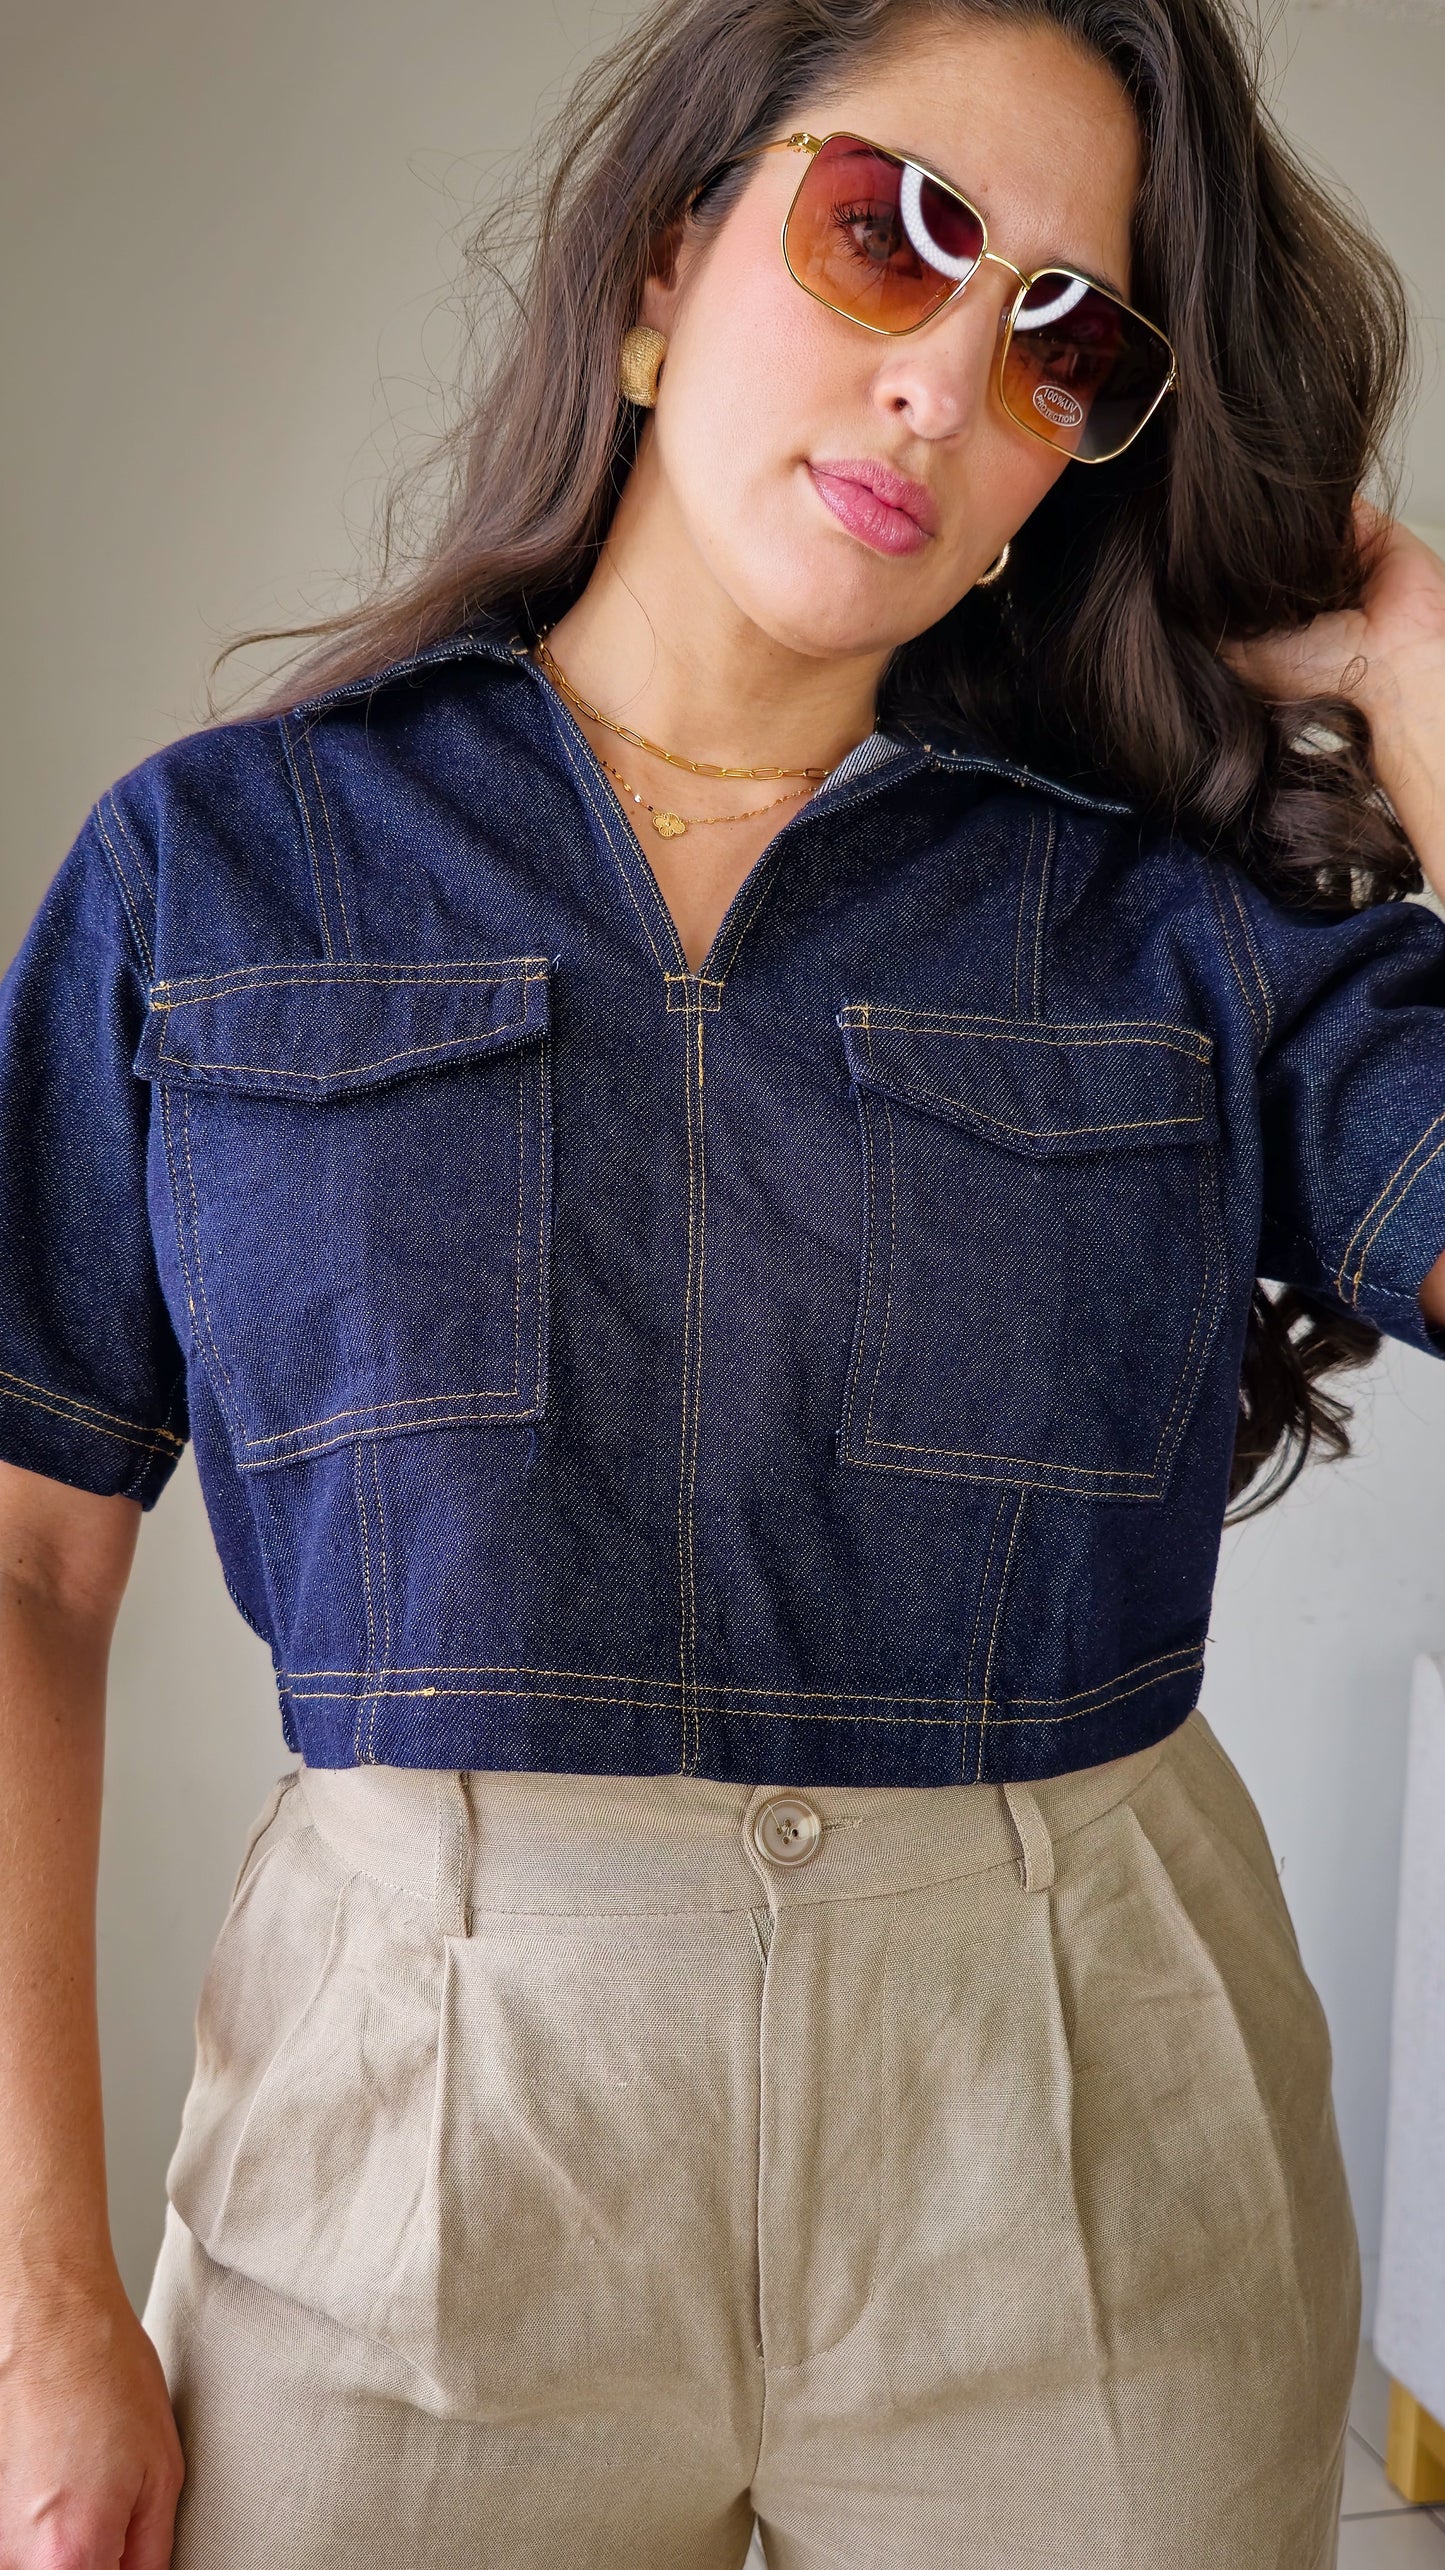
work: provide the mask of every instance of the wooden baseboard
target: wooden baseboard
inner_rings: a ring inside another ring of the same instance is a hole
[[[1435,2506],[1445,2501],[1445,2427],[1393,2378],[1390,2385],[1385,2471],[1390,2482],[1410,2504]]]

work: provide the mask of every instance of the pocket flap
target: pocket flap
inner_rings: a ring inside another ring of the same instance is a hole
[[[838,1017],[853,1081],[965,1126],[1003,1148],[1041,1157],[1216,1140],[1218,1129],[1212,1067],[1213,1039],[1204,1031],[1169,1021],[1137,1020],[1065,1023],[906,1010],[862,1001],[845,1004]]]
[[[255,1094],[317,1099],[380,1085],[456,1058],[502,1050],[545,1033],[549,1020],[549,964],[545,957],[408,964],[283,962],[155,983],[133,1068],[138,1075]]]

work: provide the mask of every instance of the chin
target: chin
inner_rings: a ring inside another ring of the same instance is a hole
[[[790,615],[781,609],[756,619],[773,640],[805,657],[823,660],[847,660],[885,656],[920,632],[932,618],[900,618],[857,612],[841,601],[834,611],[820,613],[816,597]]]
[[[831,548],[808,548],[801,558],[784,569],[777,558],[739,568],[739,578],[727,584],[737,606],[774,644],[813,659],[846,659],[887,653],[926,627],[942,610],[929,608],[897,573],[887,583],[870,574],[870,565],[841,567]]]

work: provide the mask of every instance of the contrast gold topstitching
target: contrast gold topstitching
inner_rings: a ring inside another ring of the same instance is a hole
[[[1031,881],[1037,817],[1036,812],[1029,815],[1028,833],[1020,877],[1018,900],[1016,907],[1013,973],[1013,1008],[1016,1018],[1021,1012],[1021,988],[1025,917]]]
[[[1273,1017],[1273,1000],[1267,977],[1264,971],[1248,914],[1232,872],[1226,867],[1225,879],[1238,917],[1256,982],[1259,988],[1265,1011],[1263,1034],[1267,1041]]]
[[[353,1446],[353,1477],[358,1521],[363,1594],[364,1627],[367,1671],[375,1670],[377,1663],[376,1630],[370,1571],[370,1551],[366,1499],[363,1480],[361,1441]],[[361,1763],[362,1707],[367,1699],[360,1696],[353,1735],[352,1752],[354,1762]]]
[[[366,1699],[374,1693],[388,1700],[455,1698],[589,1705],[614,1710],[658,1711],[655,1698],[568,1693],[561,1689],[404,1686],[365,1689]],[[1193,1654],[1175,1670],[1167,1670],[1132,1687],[1116,1686],[1074,1711],[1025,1715],[987,1705],[989,1725],[1029,1726],[1085,1720],[1183,1673],[1188,1666],[1202,1666],[1203,1652]],[[885,1714],[852,1710],[827,1712],[799,1711],[789,1699],[788,1721],[822,1721],[955,1727],[960,1715],[985,1706],[987,1699],[960,1697],[941,1700],[955,1709],[934,1714]],[[707,1708],[714,1719],[767,1720],[779,1718],[771,1706],[756,1707],[723,1698]],[[356,1690],[306,1688],[288,1684],[283,1691],[291,1701],[357,1702]],[[858,1699],[833,1697],[831,1702],[852,1706]],[[1042,1699],[1001,1699],[1005,1703],[1038,1702]]]
[[[1359,1263],[1352,1276],[1352,1300],[1357,1303],[1368,1255],[1378,1234],[1393,1217],[1406,1196],[1424,1170],[1445,1150],[1445,1142],[1441,1142],[1410,1173],[1401,1186],[1395,1201],[1386,1208],[1361,1248]]]
[[[693,1693],[696,1625],[694,1483],[700,1388],[701,1289],[705,1192],[702,1173],[702,1014],[690,1006],[685,1027],[685,1110],[688,1156],[688,1243],[681,1378],[678,1484],[679,1649],[681,1700],[681,1772],[690,1772],[697,1756],[696,1709]]]
[[[562,1667],[515,1664],[412,1664],[397,1665],[390,1674],[399,1678],[463,1676],[556,1679],[611,1688],[651,1688],[665,1695],[681,1692],[679,1679],[634,1672],[612,1671],[595,1672]],[[985,1698],[966,1693],[961,1697],[916,1696],[894,1691],[857,1693],[839,1688],[791,1689],[727,1680],[694,1680],[698,1694],[726,1697],[765,1696],[771,1703],[809,1701],[938,1705],[958,1702],[981,1703]],[[1024,1704],[1076,1704],[1111,1693],[1120,1682],[1152,1669],[1167,1675],[1175,1663],[1189,1664],[1203,1657],[1201,1647],[1193,1644],[1150,1655],[1091,1687],[1051,1697],[1022,1695],[1012,1700]],[[279,1670],[278,1675],[288,1686],[296,1679],[340,1678],[356,1682],[367,1673],[348,1668],[322,1666]],[[566,1700],[586,1701],[584,1696],[568,1696]]]
[[[375,1763],[375,1726],[380,1703],[380,1676],[389,1673],[390,1654],[389,1585],[384,1508],[375,1442],[369,1447],[377,1521],[378,1548],[380,1554],[379,1577],[382,1618],[382,1653],[377,1690],[373,1696],[368,1728],[368,1760]]]
[[[1444,1113],[1435,1117],[1392,1170],[1370,1205],[1360,1218],[1347,1244],[1334,1279],[1337,1289],[1343,1290],[1350,1268],[1351,1255],[1364,1227],[1389,1195],[1411,1162],[1445,1119]],[[1356,1299],[1370,1245],[1380,1229],[1397,1208],[1392,1205],[1387,1207],[1381,1219],[1364,1244],[1359,1266],[1350,1279],[1356,1291],[1352,1299]],[[1435,1157],[1441,1145],[1419,1164],[1422,1170]],[[1411,1173],[1410,1184],[1420,1171]]]
[[[115,1428],[133,1431],[143,1442],[159,1439],[179,1452],[183,1450],[184,1440],[162,1425],[150,1427],[123,1414],[113,1413],[82,1397],[68,1394],[51,1385],[35,1381],[5,1369],[0,1369],[0,1383],[11,1383],[31,1393],[43,1395],[48,1401],[79,1413],[78,1423],[84,1425],[108,1423]]]
[[[332,867],[344,937],[348,953],[354,951],[342,884],[339,856],[312,741],[313,724],[307,724],[302,734],[322,816],[332,861]]]
[[[330,923],[313,829],[287,716],[284,711],[277,720],[293,782],[296,802],[300,817],[310,864],[319,930],[327,956],[331,956],[333,949]]]
[[[1092,1019],[1084,1021],[1025,1020],[905,1009],[890,1005],[859,1001],[845,1004],[839,1015],[842,1025],[871,1025],[882,1031],[896,1030],[936,1034],[964,1041],[996,1041],[1017,1047],[1025,1044],[1072,1051],[1091,1048],[1135,1050],[1147,1044],[1182,1053],[1199,1067],[1207,1066],[1214,1051],[1214,1038],[1203,1030],[1155,1019],[1129,1020]],[[1191,1039],[1184,1044],[1170,1041],[1175,1035]]]
[[[236,1407],[234,1387],[216,1341],[211,1319],[199,1246],[199,1217],[189,1132],[189,1094],[182,1091],[182,1137],[187,1169],[192,1211],[192,1236],[195,1246],[195,1286],[199,1288],[202,1312],[198,1316],[192,1288],[190,1264],[182,1247],[182,1265],[186,1275],[188,1308],[193,1320],[202,1319],[204,1332],[230,1395],[233,1420],[239,1428],[239,1415]],[[171,1156],[168,1093],[162,1084],[163,1122],[168,1164]],[[170,1174],[177,1201],[178,1231],[184,1224],[174,1168],[171,1164]]]
[[[1043,972],[1042,965],[1043,940],[1049,889],[1057,837],[1057,812],[1051,804],[1045,811],[1045,843],[1041,861],[1038,899],[1035,917],[1035,932],[1032,1001],[1035,1018],[1041,1016]]]
[[[1027,1503],[1027,1489],[1020,1489],[1016,1499],[1006,1555],[999,1577],[983,1681],[983,1707],[978,1728],[976,1775],[982,1775],[984,1748],[984,1733],[989,1721],[992,1702],[992,1675],[1000,1625],[1019,1528]]]
[[[662,954],[653,935],[651,925],[637,897],[629,866],[619,853],[605,812],[598,802],[591,781],[577,759],[571,743],[563,732],[563,746],[583,796],[597,821],[640,923],[654,961],[665,970]],[[637,862],[645,863],[641,850],[636,849]],[[673,934],[674,946],[678,943],[674,926]]]
[[[1264,1021],[1260,1022],[1253,997],[1239,967],[1217,879],[1218,868],[1211,860],[1200,858],[1200,863],[1218,916],[1225,955],[1238,986],[1256,1038],[1262,1045],[1268,1030],[1269,1017],[1267,1005]]]
[[[952,1098],[947,1092],[929,1090],[921,1084],[896,1081],[888,1084],[889,1093],[903,1098],[907,1102],[957,1107],[976,1123],[988,1125],[996,1131],[1028,1140],[1089,1139],[1100,1135],[1141,1130],[1174,1130],[1183,1125],[1199,1125],[1207,1121],[1203,1113],[1064,1126],[1035,1128],[1012,1124],[965,1099]]]
[[[106,828],[101,806],[97,804],[95,814],[97,828],[111,861],[111,868],[118,892],[148,974],[153,971],[153,953],[134,897],[133,890],[116,846]],[[120,821],[118,809],[110,797],[118,826]]]
[[[1003,1485],[990,1530],[988,1548],[978,1586],[965,1673],[967,1689],[971,1691],[976,1667],[980,1625],[990,1590],[990,1577],[999,1534],[1010,1500],[1011,1485]]]
[[[512,1391],[514,1398],[520,1387],[521,1272],[523,1253],[523,1225],[525,1182],[525,1094],[522,1057],[519,1051],[517,1058],[517,1198],[513,1267],[514,1360]]]
[[[235,1072],[286,1081],[304,1080],[322,1086],[343,1078],[387,1068],[391,1063],[404,1061],[421,1063],[438,1054],[453,1058],[474,1053],[483,1046],[490,1048],[488,1035],[451,1039],[435,1045],[410,1047],[392,1054],[360,1062],[336,1065],[318,1073],[289,1068],[279,1072],[274,1064],[258,1064],[171,1054],[162,1049],[158,1058],[169,1069],[180,1066],[193,1070]],[[505,1031],[501,1027],[488,1033]]]
[[[696,1083],[699,1209],[698,1238],[697,1303],[694,1329],[692,1425],[688,1496],[689,1662],[693,1690],[692,1711],[693,1733],[691,1764],[695,1769],[700,1753],[700,1732],[695,1691],[697,1640],[695,1492],[701,1429],[702,1370],[704,1339],[706,1239],[707,1232],[704,1031],[701,1009],[695,1015]]]
[[[191,1054],[175,1053],[169,1049],[173,1014],[191,1003],[169,1000],[152,1002],[164,1019],[158,1058],[163,1065],[194,1070],[238,1071],[274,1079],[305,1080],[318,1084],[386,1067],[393,1062],[494,1049],[496,1037],[513,1032],[526,1023],[527,999],[524,985],[520,1012],[483,1028],[441,1039],[431,1044],[418,1044],[360,1062],[332,1065],[319,1072],[223,1059],[213,1060]],[[506,983],[490,979],[477,987],[506,987]],[[540,1022],[535,1032],[540,1037],[545,1031]],[[263,987],[285,987],[282,983]]]
[[[782,860],[780,850],[767,861],[757,879],[749,905],[736,924],[721,963],[719,986],[724,984],[735,963],[742,944],[755,919],[776,876]]]
[[[226,998],[248,990],[330,983],[340,990],[368,987],[435,986],[477,988],[500,987],[519,978],[528,983],[547,981],[550,968],[546,957],[440,959],[434,962],[414,961],[364,968],[328,959],[289,958],[283,963],[242,965],[211,974],[163,978],[151,984],[150,1000],[157,1009],[184,1006],[211,998]]]
[[[875,1439],[874,1410],[883,1359],[890,1332],[893,1312],[892,1285],[896,1261],[897,1232],[896,1209],[896,1139],[890,1102],[886,1096],[882,1100],[887,1134],[887,1156],[889,1187],[889,1222],[884,1311],[878,1349],[870,1389],[866,1432],[869,1442],[894,1442]]]
[[[48,1398],[41,1391],[4,1388],[6,1384],[19,1384],[20,1377],[0,1377],[0,1398],[15,1400],[36,1407],[73,1425],[79,1425],[100,1436],[170,1458],[180,1451],[179,1443],[172,1441],[168,1431],[161,1434],[133,1434],[120,1428],[108,1427],[82,1413],[79,1406]]]

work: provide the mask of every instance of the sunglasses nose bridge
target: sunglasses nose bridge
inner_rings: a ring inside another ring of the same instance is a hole
[[[1029,281],[1025,273],[1017,268],[1014,264],[990,248],[986,248],[980,254],[981,260],[989,260],[1006,268],[1021,286],[1026,286]]]

